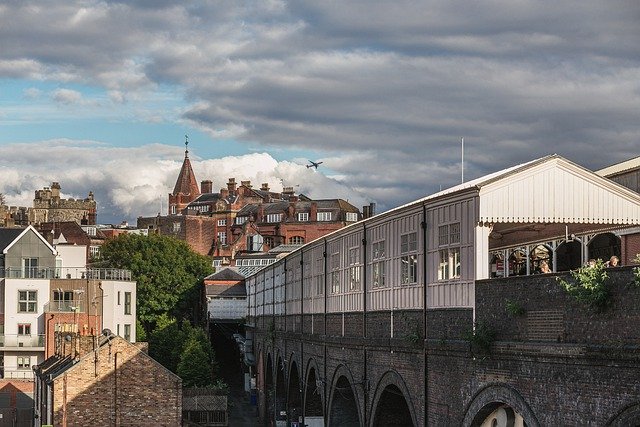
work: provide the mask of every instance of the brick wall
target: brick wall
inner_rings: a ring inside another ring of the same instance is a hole
[[[111,340],[111,345],[103,345],[100,349],[97,362],[92,354],[88,354],[75,365],[54,380],[54,424],[59,425],[77,426],[96,425],[142,425],[179,426],[181,422],[181,407],[182,397],[181,380],[138,349],[121,338],[116,337]]]
[[[632,234],[630,235],[621,236],[621,262],[623,266],[629,265],[633,263],[633,261],[640,252],[640,234]]]

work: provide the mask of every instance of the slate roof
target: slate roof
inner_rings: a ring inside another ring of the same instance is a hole
[[[200,194],[198,186],[190,161],[188,157],[188,151],[185,151],[185,157],[172,194],[175,195],[179,194],[190,195],[196,196]]]
[[[210,284],[206,285],[206,296],[229,297],[246,297],[246,287],[244,281],[233,285]]]
[[[227,267],[219,270],[212,274],[204,278],[204,280],[217,280],[221,281],[244,280],[245,276],[242,275],[237,271],[232,268]]]
[[[24,228],[0,228],[0,252],[4,251],[4,249],[12,243],[24,230]]]
[[[67,222],[52,222],[42,223],[40,226],[40,233],[45,236],[53,230],[54,232],[54,239],[58,239],[62,233],[68,243],[85,244],[90,241],[90,238],[78,223],[74,221],[69,221]],[[104,234],[98,229],[96,229],[96,237],[100,238]]]

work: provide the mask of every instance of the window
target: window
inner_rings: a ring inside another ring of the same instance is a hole
[[[346,215],[346,221],[349,222],[357,222],[358,220],[358,213],[351,212],[347,212]]]
[[[217,226],[221,227],[222,226],[226,226],[226,219],[220,219],[218,220],[217,221]]]
[[[360,290],[360,255],[359,248],[350,248],[349,251],[349,291]]]
[[[445,249],[439,250],[438,280],[447,280],[460,278],[461,273],[460,252],[460,248],[456,246]],[[439,246],[459,245],[461,240],[460,223],[460,222],[439,226]]]
[[[118,291],[117,294],[117,305],[121,305],[121,291]]]
[[[331,221],[332,217],[331,212],[318,212],[317,215],[317,221]]]
[[[174,215],[176,214],[176,207],[175,205],[171,205],[171,214]]]
[[[126,315],[130,315],[131,313],[131,292],[125,292],[124,295],[125,296],[124,301],[124,314]]]
[[[82,227],[86,234],[90,236],[96,236],[97,234],[97,228],[95,227]]]
[[[125,324],[124,327],[124,339],[130,342],[131,340],[131,325],[129,324]]]
[[[268,246],[268,248],[274,248],[274,238],[270,237],[265,237],[264,240],[264,245]]]
[[[18,369],[30,369],[31,365],[30,360],[30,356],[18,356],[17,359],[17,365]]]
[[[31,335],[31,324],[18,324],[18,335]]]
[[[277,214],[269,214],[268,213],[266,222],[273,223],[281,222],[282,214],[280,213]]]
[[[373,243],[372,248],[372,284],[374,288],[379,287],[385,287],[385,242],[383,241]]]
[[[116,335],[120,336],[120,324],[117,324],[116,333]]]
[[[340,265],[340,261],[339,256],[341,255],[337,252],[331,255],[331,293],[336,293],[340,292],[340,270],[339,272]]]
[[[73,291],[61,291],[63,290],[57,291],[57,290],[53,292],[54,297],[54,301],[58,302],[65,301],[73,301]]]
[[[298,221],[303,222],[309,221],[309,213],[305,212],[301,212],[297,214]]]
[[[417,282],[417,233],[409,233],[401,236],[401,284],[409,284]]]
[[[240,225],[244,224],[247,220],[247,217],[243,216],[241,217],[239,216],[235,218],[235,224]]]
[[[226,240],[226,232],[218,232],[217,234],[218,242],[222,245],[226,245],[227,241]]]
[[[181,223],[179,222],[174,222],[173,225],[173,232],[176,233],[180,232],[181,228]]]
[[[29,313],[37,313],[37,291],[20,290],[18,293],[18,312]]]
[[[37,277],[38,269],[38,258],[24,258],[23,260],[23,264],[24,278],[35,278]]]
[[[304,237],[300,236],[291,236],[293,237],[289,238],[289,244],[304,244]]]
[[[100,247],[98,246],[90,246],[89,248],[89,252],[90,258],[95,259],[96,259],[99,257],[100,251]]]
[[[324,276],[323,272],[324,268],[324,257],[320,257],[316,259],[315,270],[316,277],[315,277],[316,295],[324,295]]]

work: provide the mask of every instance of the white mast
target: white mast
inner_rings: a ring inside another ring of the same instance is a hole
[[[464,183],[464,139],[462,136],[461,141],[461,182]]]

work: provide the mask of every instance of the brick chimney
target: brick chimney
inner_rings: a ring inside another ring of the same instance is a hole
[[[225,188],[221,188],[223,189],[220,189],[220,196],[223,198],[227,198],[229,195],[229,190]]]
[[[202,181],[201,182],[201,194],[207,194],[212,193],[212,181],[210,180],[204,180]]]
[[[252,188],[251,181],[249,180],[245,180],[247,181],[241,181],[241,185],[246,187],[248,188]]]
[[[310,212],[310,216],[309,220],[312,221],[317,221],[317,214],[318,210],[316,201],[311,203]]]
[[[262,183],[261,186],[261,190],[264,191],[268,191],[270,190],[269,185],[268,183]]]
[[[235,178],[229,178],[229,180],[227,184],[227,188],[230,194],[231,193],[236,191],[236,185]]]

